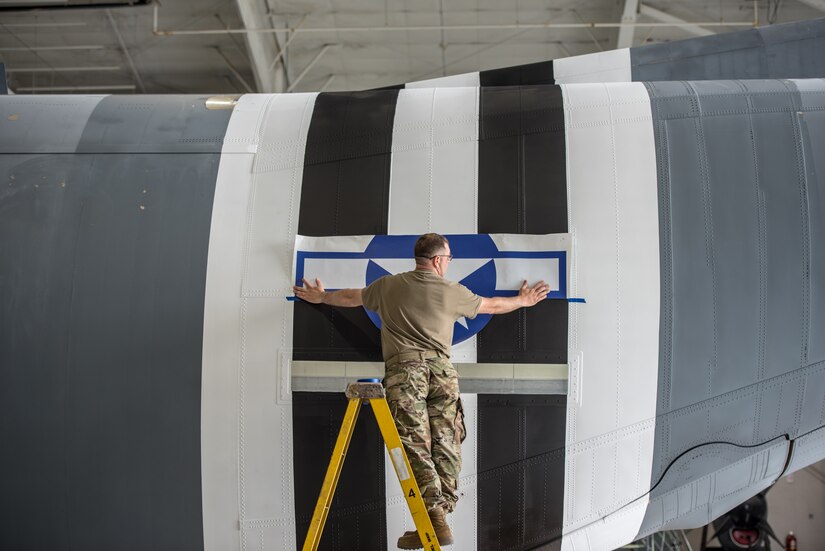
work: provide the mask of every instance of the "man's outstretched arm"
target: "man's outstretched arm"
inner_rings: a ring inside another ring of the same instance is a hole
[[[537,282],[534,286],[529,287],[526,280],[524,280],[517,296],[509,297],[482,297],[481,305],[478,311],[479,314],[502,314],[511,312],[522,307],[530,307],[545,299],[549,291],[549,285],[542,281]]]
[[[356,307],[362,305],[362,289],[345,289],[329,292],[324,290],[323,285],[319,279],[315,279],[316,285],[314,286],[305,279],[303,279],[304,287],[293,286],[293,290],[296,296],[302,300],[316,304],[320,303],[342,307]]]

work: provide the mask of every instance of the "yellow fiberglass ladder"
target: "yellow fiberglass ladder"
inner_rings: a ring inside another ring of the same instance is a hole
[[[418,533],[423,544],[424,549],[428,551],[441,551],[425,505],[421,496],[385,397],[384,389],[377,379],[366,379],[348,385],[345,394],[349,401],[345,415],[325,477],[302,550],[307,551],[317,551],[323,529],[355,426],[361,405],[366,402],[371,405],[400,483]]]

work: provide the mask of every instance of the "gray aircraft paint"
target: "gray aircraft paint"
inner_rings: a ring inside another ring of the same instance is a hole
[[[74,153],[80,141],[82,134],[93,111],[105,96],[69,96],[53,97],[31,96],[9,96],[4,98],[0,108],[0,150],[4,156],[10,154],[45,154]]]
[[[822,314],[811,306],[819,306],[824,282],[822,234],[811,231],[824,225],[821,196],[825,189],[813,166],[820,161],[812,152],[825,148],[825,85],[805,80],[808,89],[801,92],[789,81],[648,83],[657,143],[661,248],[661,306],[659,390],[651,502],[686,481],[695,481],[716,468],[711,461],[691,461],[700,454],[718,457],[721,465],[755,454],[758,450],[823,425],[820,417],[801,426],[802,411],[821,412],[825,401],[821,372],[825,370],[820,343],[811,355],[811,326],[820,327]],[[650,509],[642,533],[668,527],[668,517]],[[813,210],[810,206],[810,197],[817,199]]]
[[[825,56],[820,55],[825,48],[825,18],[803,21],[671,42],[643,45],[621,50],[594,53],[554,60],[551,69],[556,83],[701,80],[789,78],[813,78],[825,76]],[[530,65],[510,68],[510,72],[541,81],[545,76],[528,69]]]
[[[65,431],[63,407],[57,415],[54,410],[62,404],[66,392],[64,378],[59,367],[70,342],[66,336],[52,334],[47,347],[39,340],[45,327],[64,325],[72,286],[69,278],[53,278],[53,263],[71,265],[71,249],[62,246],[62,232],[56,230],[49,221],[61,214],[62,183],[68,182],[74,168],[72,156],[63,153],[74,153],[87,121],[101,97],[53,98],[7,97],[0,105],[0,151],[0,251],[0,383],[0,439],[4,443],[0,457],[0,467],[4,473],[16,473],[12,477],[4,476],[0,498],[0,529],[5,547],[55,548],[67,541],[66,503],[55,502],[51,489],[67,485],[63,465],[49,462],[55,454],[65,455],[72,445]],[[36,529],[46,523],[52,530]],[[38,440],[32,442],[31,433],[40,435]],[[53,312],[59,307],[63,314],[59,317]]]
[[[820,55],[825,49],[825,18],[769,26],[737,32],[582,55],[529,64],[438,78],[406,84],[406,87],[443,87],[466,86],[494,87],[499,86],[604,82],[790,78],[813,78],[825,76],[825,56]]]
[[[0,190],[0,299],[3,305],[0,338],[0,427],[4,453],[0,454],[0,467],[6,474],[0,494],[0,529],[4,547],[56,549],[203,548],[200,466],[200,377],[206,256],[213,194],[223,135],[230,112],[207,112],[202,98],[181,96],[151,97],[112,96],[71,98],[10,98],[4,101],[0,144],[3,184]]]
[[[630,48],[632,81],[712,80],[721,79],[810,78],[825,76],[825,58],[822,54],[825,49],[825,18],[769,26],[737,32]]]
[[[825,339],[817,338],[825,334],[825,277],[821,276],[825,273],[825,233],[825,157],[822,153],[825,149],[825,114],[820,110],[825,100],[825,92],[818,81],[809,82],[800,81],[795,83],[801,92],[801,112],[797,113],[803,148],[802,153],[807,186],[807,201],[810,223],[810,325],[807,354],[809,363],[825,361]],[[825,387],[818,394],[825,395]]]

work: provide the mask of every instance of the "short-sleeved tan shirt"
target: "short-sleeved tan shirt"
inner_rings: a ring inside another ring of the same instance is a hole
[[[443,278],[434,272],[423,270],[413,271],[381,277],[363,290],[362,298],[365,307],[379,314],[382,322],[381,337],[383,357],[385,361],[400,353],[415,351],[441,351],[449,357],[455,321],[462,317],[475,318],[481,305],[482,298],[463,285]]]

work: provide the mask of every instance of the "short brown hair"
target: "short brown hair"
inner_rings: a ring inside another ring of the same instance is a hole
[[[414,252],[415,257],[422,258],[430,258],[436,255],[448,245],[448,240],[442,235],[434,233],[426,233],[428,234],[421,235],[415,243]]]

